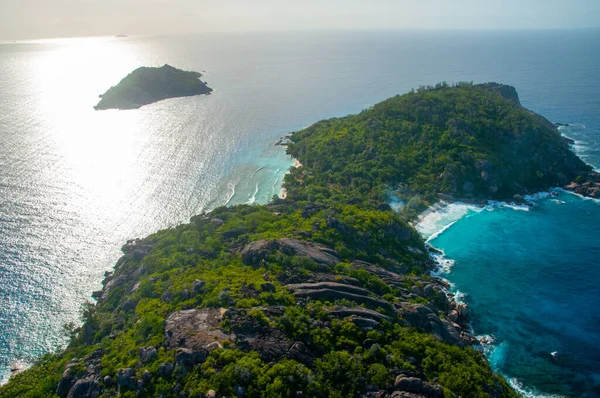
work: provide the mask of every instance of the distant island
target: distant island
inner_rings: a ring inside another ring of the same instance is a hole
[[[93,108],[97,110],[116,109],[137,109],[142,106],[170,98],[192,96],[211,93],[212,89],[200,80],[202,74],[198,72],[184,71],[166,64],[161,67],[144,67],[138,68],[101,96],[101,101]]]

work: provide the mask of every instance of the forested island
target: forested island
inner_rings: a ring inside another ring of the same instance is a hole
[[[322,121],[290,135],[286,150],[303,165],[290,171],[283,182],[288,196],[265,205],[222,207],[194,217],[188,223],[127,243],[113,273],[107,275],[102,290],[94,293],[97,304],[85,310],[82,327],[72,331],[72,341],[65,350],[50,354],[0,388],[1,397],[410,397],[513,397],[518,395],[501,376],[494,374],[468,329],[469,310],[448,295],[444,281],[432,276],[431,250],[411,225],[417,215],[441,197],[477,201],[490,199],[522,201],[524,195],[577,181],[580,186],[589,178],[590,168],[570,150],[570,144],[548,120],[521,107],[515,88],[494,83],[482,85],[462,83],[452,87],[441,83],[386,100],[356,115]],[[404,204],[398,213],[389,206],[392,196]]]
[[[102,94],[100,102],[95,106],[95,110],[118,109],[133,109],[169,98],[192,96],[204,94],[210,94],[213,90],[200,80],[202,74],[198,72],[184,71],[166,64],[160,68],[142,67],[137,69],[127,76],[117,85],[109,89],[106,93]]]

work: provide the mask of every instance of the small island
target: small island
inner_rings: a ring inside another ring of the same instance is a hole
[[[138,68],[101,96],[101,101],[93,108],[97,110],[116,109],[137,109],[143,106],[166,99],[180,97],[192,96],[211,93],[212,89],[200,80],[202,73],[190,71],[184,71],[166,64],[161,67],[144,67]]]

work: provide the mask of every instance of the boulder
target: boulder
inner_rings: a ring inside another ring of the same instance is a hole
[[[104,385],[108,388],[112,387],[113,383],[113,381],[111,377],[107,375],[107,376],[104,377],[103,380]]]
[[[206,394],[206,398],[216,398],[217,396],[216,391],[212,390],[209,390]]]
[[[142,381],[146,384],[150,383],[152,379],[152,377],[151,373],[147,370],[145,370],[142,375]]]
[[[276,242],[263,240],[259,240],[250,243],[243,248],[240,253],[242,257],[243,262],[247,265],[257,265],[261,263],[266,257],[277,249],[277,245]]]
[[[333,265],[339,263],[338,253],[332,249],[312,243],[288,238],[283,238],[278,241],[280,250],[286,254],[291,255],[305,256],[320,264]]]
[[[121,387],[130,388],[128,389],[133,389],[137,387],[137,382],[135,378],[135,370],[132,368],[124,368],[118,369],[117,376],[117,384]]]
[[[233,340],[234,335],[224,333],[219,327],[225,309],[203,308],[201,309],[193,309],[174,312],[168,316],[165,322],[165,339],[169,348],[178,348],[176,347],[188,348],[193,351],[202,350],[206,345],[215,341],[221,341],[225,339]]]
[[[168,363],[162,363],[159,367],[158,371],[160,376],[164,378],[170,377],[172,374],[174,369],[174,365],[171,363],[166,362]]]
[[[56,394],[63,398],[67,396],[72,387],[75,382],[75,378],[72,374],[72,371],[68,365],[64,371],[57,387]]]
[[[362,346],[365,349],[369,349],[374,345],[378,343],[374,340],[372,339],[367,339],[363,341]]]
[[[276,292],[276,288],[274,284],[270,283],[264,283],[262,284],[261,285],[261,289],[263,292],[274,293]]]
[[[351,321],[364,332],[367,332],[376,329],[379,324],[379,322],[375,320],[367,318],[363,318],[355,317],[356,318],[351,318]]]
[[[97,398],[100,394],[101,388],[99,383],[94,379],[81,379],[76,382],[68,393],[67,398]]]
[[[380,307],[391,312],[395,312],[394,308],[388,301],[378,298],[370,297],[371,292],[361,288],[354,286],[330,282],[323,282],[311,284],[300,284],[288,285],[287,288],[293,291],[296,298],[308,298],[316,300],[326,300],[334,302],[335,300],[345,299],[376,308]]]
[[[384,320],[391,321],[390,317],[373,310],[367,308],[361,307],[344,307],[338,306],[329,311],[328,310],[329,315],[340,318],[344,318],[350,316],[355,316],[364,318],[368,318],[380,321]]]
[[[426,297],[429,297],[433,296],[434,292],[434,286],[430,284],[429,284],[424,287],[423,292]]]
[[[307,257],[319,264],[332,265],[337,264],[339,260],[337,253],[332,249],[312,243],[289,238],[283,238],[276,241],[271,241],[261,240],[249,243],[240,252],[243,262],[247,265],[251,265],[255,266],[260,265],[267,256],[279,250],[288,255],[295,255]]]
[[[396,379],[394,384],[394,388],[401,391],[416,393],[420,393],[423,389],[424,383],[422,380],[414,377],[406,377],[403,375],[399,375]]]
[[[453,322],[457,322],[459,318],[459,315],[457,311],[456,310],[452,310],[448,315],[448,319],[449,319]]]
[[[415,377],[408,377],[402,374],[395,379],[394,388],[400,392],[404,392],[426,397],[431,398],[440,398],[444,396],[442,388],[434,384],[429,383]],[[409,397],[413,395],[393,394],[392,397]]]
[[[215,341],[208,344],[207,344],[205,348],[208,353],[209,353],[217,349],[222,349],[222,345],[220,343]]]
[[[158,353],[155,347],[151,346],[150,347],[144,348],[140,348],[139,351],[139,356],[142,363],[149,363],[153,361],[158,357]]]
[[[193,350],[186,348],[180,348],[176,350],[175,360],[176,364],[187,369],[189,369],[198,364],[203,363],[206,359],[208,355],[208,351],[204,349],[198,350]]]

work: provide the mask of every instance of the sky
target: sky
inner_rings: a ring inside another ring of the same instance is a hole
[[[0,40],[6,40],[127,34],[171,34],[213,31],[298,30],[309,29],[534,29],[557,28],[600,28],[600,0],[0,0]]]

